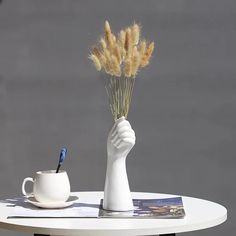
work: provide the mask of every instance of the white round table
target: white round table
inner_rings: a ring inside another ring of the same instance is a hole
[[[113,219],[75,218],[34,219],[24,218],[8,219],[9,212],[13,209],[9,205],[8,201],[0,201],[0,228],[31,233],[37,235],[37,234],[46,235],[85,236],[127,236],[150,235],[175,235],[175,233],[186,232],[209,228],[223,223],[227,218],[227,212],[226,208],[216,203],[205,200],[183,196],[183,202],[186,215],[184,219]],[[72,194],[78,196],[80,202],[84,202],[99,203],[100,199],[103,198],[103,192],[77,192]],[[174,197],[175,195],[152,193],[140,193],[136,192],[132,193],[133,197],[138,199],[145,198],[163,198]]]

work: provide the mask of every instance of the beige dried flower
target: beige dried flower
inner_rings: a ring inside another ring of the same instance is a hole
[[[104,67],[105,67],[105,66],[107,62],[106,61],[106,57],[102,54],[101,53],[100,60],[99,58],[101,66]]]
[[[106,43],[103,37],[102,39],[101,37],[100,42],[102,50],[106,49],[107,47]]]
[[[139,25],[135,23],[132,27],[131,29],[132,41],[133,45],[137,45],[139,43],[140,33],[140,29]]]
[[[145,41],[141,41],[139,47],[139,51],[141,59],[144,55],[146,51],[146,41],[144,40]]]
[[[131,74],[134,78],[137,73],[140,63],[140,57],[137,47],[135,46],[133,51],[132,60],[132,65]]]
[[[116,43],[116,36],[115,35],[111,35],[113,36],[113,43]]]
[[[101,38],[99,46],[93,48],[90,57],[89,57],[98,71],[103,70],[108,74],[111,75],[106,81],[106,89],[109,99],[109,103],[114,120],[116,120],[122,116],[127,117],[129,110],[134,86],[135,78],[140,68],[148,65],[154,50],[154,44],[153,42],[148,45],[145,40],[140,40],[140,35],[141,27],[135,23],[131,26],[119,32],[118,36],[113,34],[108,20],[105,23],[105,27],[104,37]]]
[[[124,71],[125,76],[127,77],[131,77],[132,73],[132,62],[131,58],[127,58],[125,62]]]
[[[116,58],[113,54],[112,56],[112,65],[113,73],[114,75],[119,77],[120,76],[121,76],[120,64],[119,63],[117,57]]]
[[[112,35],[110,26],[108,21],[105,21],[105,39],[106,43],[108,46],[108,47],[112,48],[113,44],[113,37]]]
[[[94,47],[92,51],[92,54],[96,56],[98,59],[101,65],[101,69],[102,68],[105,66],[106,62],[107,61],[105,56],[104,56],[102,51],[96,47]]]
[[[100,58],[102,54],[98,48],[96,47],[95,46],[92,50],[92,54],[94,54],[100,61]]]
[[[126,57],[129,57],[132,53],[132,42],[131,29],[129,28],[127,28],[126,32],[125,43]]]
[[[150,43],[146,50],[146,51],[143,56],[141,60],[141,67],[144,67],[148,65],[151,57],[154,50],[154,42]]]
[[[138,72],[140,67],[144,67],[149,64],[152,54],[154,50],[154,43],[152,42],[147,46],[146,40],[140,40],[140,33],[141,29],[140,25],[134,23],[132,26],[120,31],[117,37],[113,34],[110,25],[106,20],[104,29],[105,29],[104,37],[101,37],[99,46],[92,49],[92,53],[90,57],[94,64],[97,70],[103,69],[106,73],[120,77],[123,73],[125,77],[136,76]]]
[[[104,65],[104,69],[107,74],[110,74],[111,70],[109,63],[110,62],[106,62]]]
[[[123,30],[121,30],[119,34],[119,41],[118,39],[120,47],[123,48],[124,48],[126,36],[126,32]]]
[[[93,54],[91,54],[89,58],[92,60],[97,70],[100,71],[101,69],[101,64],[97,56]]]
[[[121,55],[121,50],[119,46],[117,45],[115,45],[114,48],[114,54],[116,57],[119,63],[120,66],[122,58]]]
[[[110,74],[111,72],[112,74],[112,66],[111,57],[110,53],[108,49],[105,49],[104,51],[104,55],[106,63],[104,67],[105,67],[105,71]]]
[[[104,55],[107,61],[109,61],[111,58],[111,54],[109,50],[107,49],[104,50]]]

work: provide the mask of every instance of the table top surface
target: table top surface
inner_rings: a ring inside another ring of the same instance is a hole
[[[189,197],[182,196],[184,207],[186,214],[185,218],[181,219],[139,219],[135,218],[129,219],[117,219],[105,218],[101,219],[93,218],[73,218],[45,219],[21,218],[9,219],[7,218],[10,212],[14,208],[8,204],[14,202],[14,199],[8,199],[0,201],[0,228],[31,233],[55,235],[69,235],[106,236],[116,236],[153,235],[176,233],[185,232],[209,228],[223,223],[227,218],[227,212],[226,208],[216,203],[210,201]],[[72,194],[79,196],[79,202],[88,203],[99,203],[103,196],[103,192],[76,192]],[[162,198],[175,197],[176,195],[153,193],[141,193],[135,192],[131,194],[133,198],[141,199]]]

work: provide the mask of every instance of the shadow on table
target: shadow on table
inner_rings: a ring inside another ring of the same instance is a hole
[[[78,207],[83,207],[96,208],[96,209],[101,207],[100,206],[99,204],[84,203],[75,203],[71,206]]]
[[[16,198],[7,199],[3,200],[0,200],[0,203],[5,203],[7,207],[13,207],[18,206],[23,207],[29,209],[42,209],[32,205],[31,203],[27,202],[27,198],[25,197],[18,197]],[[73,207],[82,207],[97,208],[95,209],[100,208],[100,206],[99,204],[85,203],[83,203],[77,202],[70,206]]]
[[[26,197],[18,197],[16,198],[7,199],[3,200],[0,200],[0,203],[4,203],[8,204],[5,206],[9,207],[22,206],[20,207],[30,208],[29,206],[31,205],[25,200],[27,200]]]

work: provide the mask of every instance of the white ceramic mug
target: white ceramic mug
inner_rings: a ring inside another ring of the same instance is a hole
[[[37,171],[34,179],[30,177],[25,178],[22,184],[22,194],[28,197],[33,195],[37,201],[42,202],[64,202],[68,200],[70,193],[70,184],[68,176],[66,172],[62,170],[57,173],[56,174],[56,170],[49,170],[45,171]],[[29,193],[28,194],[25,190],[25,185],[28,181],[33,183],[33,192]]]

